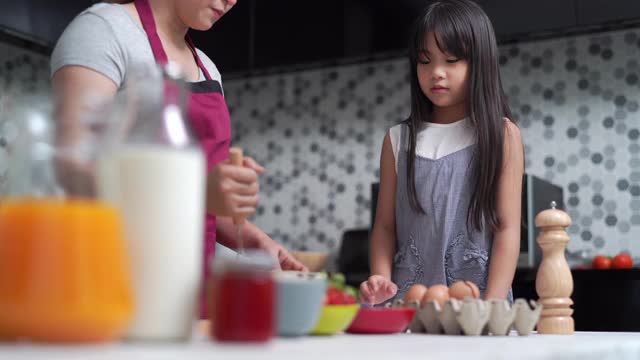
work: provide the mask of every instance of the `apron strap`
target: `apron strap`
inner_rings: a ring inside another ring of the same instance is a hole
[[[202,71],[205,76],[206,80],[210,80],[212,79],[207,69],[202,62],[195,49],[196,49],[188,33],[185,37],[185,39],[199,67]]]
[[[135,0],[134,4],[139,15],[141,21],[150,43],[156,62],[161,65],[166,65],[168,62],[168,58],[165,52],[160,38],[157,32],[155,22],[149,0]]]

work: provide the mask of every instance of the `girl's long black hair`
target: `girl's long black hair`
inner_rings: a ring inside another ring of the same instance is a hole
[[[475,176],[472,197],[469,205],[468,220],[476,229],[481,230],[486,226],[493,230],[501,225],[496,211],[498,183],[503,167],[504,118],[513,119],[503,90],[499,72],[497,43],[492,25],[486,13],[475,3],[469,0],[440,0],[431,3],[416,21],[409,46],[409,53],[411,81],[411,115],[405,122],[409,129],[409,159],[407,169],[407,184],[411,206],[416,212],[425,213],[418,199],[415,182],[416,132],[422,122],[430,121],[434,106],[421,90],[417,74],[417,68],[420,55],[424,51],[426,35],[430,32],[434,32],[437,45],[440,50],[457,58],[467,60],[469,64],[468,114],[476,132],[476,150],[473,163]]]

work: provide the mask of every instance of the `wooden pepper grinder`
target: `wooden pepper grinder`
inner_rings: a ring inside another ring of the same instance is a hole
[[[536,280],[536,290],[543,307],[540,319],[537,324],[538,334],[574,334],[574,321],[572,317],[573,310],[570,306],[574,303],[570,297],[573,290],[573,283],[572,274],[564,254],[570,238],[565,229],[571,224],[571,218],[563,211],[556,209],[556,203],[552,200],[551,208],[540,212],[535,219],[535,225],[541,230],[537,240],[543,252],[543,257],[538,269]]]

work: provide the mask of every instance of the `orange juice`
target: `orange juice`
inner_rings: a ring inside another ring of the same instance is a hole
[[[86,200],[16,199],[0,202],[0,338],[26,338],[38,341],[67,342],[103,341],[116,338],[124,333],[133,311],[133,299],[129,269],[120,218],[116,210],[103,204]]]

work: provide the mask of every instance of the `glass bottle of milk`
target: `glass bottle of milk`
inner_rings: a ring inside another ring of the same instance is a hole
[[[196,141],[184,111],[185,93],[179,70],[173,63],[161,69],[141,68],[129,72],[127,84],[119,103],[112,115],[118,121],[113,121],[105,145],[105,151],[99,162],[98,190],[101,197],[115,205],[122,213],[130,257],[136,303],[134,315],[126,336],[134,340],[188,340],[191,335],[201,281],[205,185],[205,159]]]

